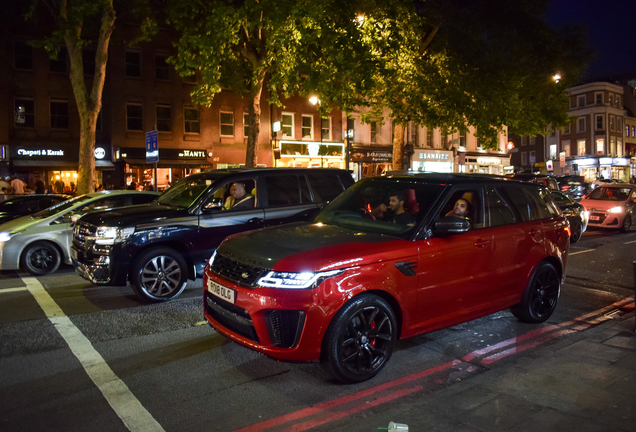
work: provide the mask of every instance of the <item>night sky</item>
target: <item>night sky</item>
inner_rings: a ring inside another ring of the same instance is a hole
[[[597,56],[590,64],[586,78],[591,79],[626,73],[636,73],[636,0],[552,0],[546,16],[548,23],[557,28],[571,24],[584,24],[588,29],[589,44],[597,51]]]

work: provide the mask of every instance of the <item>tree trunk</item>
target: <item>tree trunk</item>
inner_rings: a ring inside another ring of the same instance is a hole
[[[393,170],[398,171],[405,169],[403,166],[404,152],[404,142],[405,126],[402,124],[394,124],[393,155]]]
[[[248,106],[248,140],[247,142],[245,168],[254,168],[257,166],[258,144],[258,137],[260,132],[261,120],[261,96],[265,75],[264,71],[259,77],[258,81],[254,86],[250,94],[250,100]]]

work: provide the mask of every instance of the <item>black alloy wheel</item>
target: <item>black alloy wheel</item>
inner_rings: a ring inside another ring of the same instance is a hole
[[[541,262],[535,270],[531,279],[523,295],[521,302],[511,308],[513,315],[523,322],[534,323],[538,323],[545,322],[553,313],[556,307],[560,293],[560,279],[558,273],[552,264],[545,262]]]
[[[580,220],[578,215],[577,215],[570,219],[571,236],[570,239],[570,243],[575,243],[579,241],[582,235],[582,224]]]
[[[352,299],[341,308],[333,319],[325,336],[323,344],[322,359],[333,376],[346,383],[355,383],[367,380],[378,374],[391,357],[397,337],[397,324],[394,312],[388,303],[380,297],[370,294],[364,294]]]
[[[187,283],[187,265],[185,260],[179,253],[172,249],[164,248],[151,249],[144,253],[135,260],[132,266],[130,277],[130,283],[135,293],[142,299],[149,302],[161,302],[170,300],[180,295],[183,291]]]
[[[624,232],[629,232],[631,227],[631,217],[630,215],[626,215],[623,221],[623,223],[620,229],[621,232],[626,233]]]
[[[48,242],[35,242],[27,247],[22,256],[22,268],[29,272],[30,274],[38,276],[45,275],[52,273],[58,269],[61,263],[61,256],[56,246]]]

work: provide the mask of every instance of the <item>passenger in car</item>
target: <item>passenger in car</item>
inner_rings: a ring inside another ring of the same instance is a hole
[[[469,216],[471,208],[471,204],[465,198],[461,198],[456,201],[453,209],[446,214],[446,216],[453,216],[463,218],[469,220]]]
[[[405,199],[403,193],[397,192],[390,195],[389,202],[389,207],[392,212],[393,210],[393,217],[391,222],[396,223],[412,226],[414,223],[414,219],[411,213],[407,212],[404,206],[404,201]]]
[[[235,210],[246,209],[254,208],[254,195],[246,193],[245,184],[237,182],[233,184],[230,189],[230,193],[234,200],[231,210]]]

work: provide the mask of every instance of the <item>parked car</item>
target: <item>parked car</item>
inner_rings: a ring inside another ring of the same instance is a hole
[[[180,295],[189,280],[201,274],[208,258],[226,236],[240,232],[313,218],[323,206],[354,183],[350,172],[338,169],[272,168],[241,170],[216,170],[190,176],[179,181],[164,193],[154,204],[143,207],[123,209],[114,212],[89,214],[80,219],[75,229],[72,251],[74,264],[78,274],[96,284],[125,285],[127,278],[138,297],[149,302],[167,301]],[[233,208],[225,211],[232,187],[238,183],[242,184],[247,193],[251,192],[248,208]]]
[[[32,214],[72,198],[70,195],[56,194],[33,194],[29,195],[14,196],[0,203],[0,225],[14,219],[24,216]]]
[[[570,242],[575,243],[579,241],[583,233],[586,231],[588,222],[589,215],[582,204],[576,202],[569,196],[563,192],[555,191],[551,191],[551,194],[555,202],[569,221],[571,230]]]
[[[471,175],[418,174],[411,176],[394,176],[367,178],[359,181],[322,210],[312,222],[270,228],[228,237],[210,258],[204,274],[204,317],[211,326],[231,340],[278,360],[291,361],[323,361],[337,379],[347,382],[360,382],[375,376],[389,361],[397,340],[461,323],[508,308],[520,321],[538,323],[547,320],[555,310],[564,276],[569,243],[569,224],[555,204],[547,188],[529,183]],[[376,211],[378,197],[387,197],[394,214]],[[468,219],[453,216],[465,210]]]
[[[583,176],[567,175],[569,176],[563,176],[555,177],[560,191],[576,201],[580,201],[580,199],[589,192],[588,190],[588,186],[585,181]]]
[[[628,232],[632,226],[636,213],[636,185],[626,184],[608,184],[608,185],[596,187],[590,194],[583,198],[581,202],[589,214],[589,227],[610,228],[619,229],[623,232]]]
[[[6,223],[0,226],[0,270],[12,270],[23,269],[34,275],[43,275],[51,273],[58,269],[61,263],[71,264],[69,249],[72,238],[72,219],[93,210],[113,208],[147,203],[157,198],[160,194],[153,192],[119,191],[102,191],[79,196],[68,200],[29,216],[25,216]]]
[[[510,176],[517,180],[529,182],[542,185],[547,187],[552,190],[560,190],[559,186],[555,177],[547,175],[539,174],[521,173]]]

